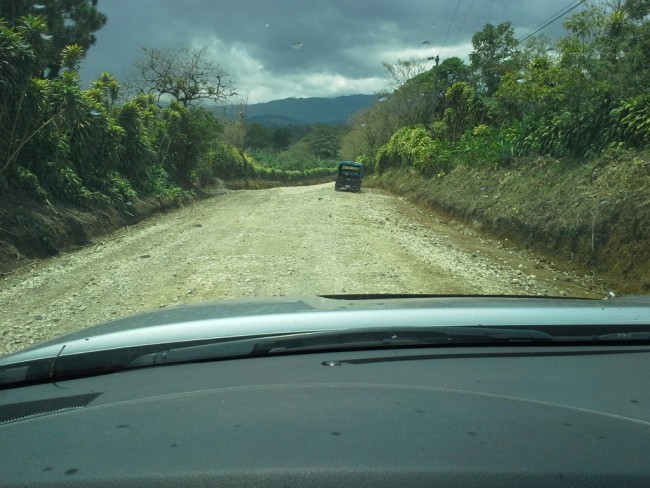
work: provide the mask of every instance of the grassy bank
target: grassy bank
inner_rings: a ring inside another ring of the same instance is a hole
[[[548,255],[551,259],[577,267],[587,274],[595,273],[618,291],[626,293],[650,293],[650,153],[636,154],[610,152],[591,162],[558,161],[548,158],[518,160],[509,167],[499,169],[458,166],[443,177],[426,178],[409,169],[390,169],[381,174],[368,177],[363,183],[385,189],[469,223],[498,238],[514,241]]]

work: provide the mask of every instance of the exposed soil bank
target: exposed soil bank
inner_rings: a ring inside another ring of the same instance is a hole
[[[509,168],[494,169],[458,167],[449,174],[432,179],[424,178],[408,170],[394,170],[367,178],[365,184],[382,188],[471,224],[497,238],[518,242],[528,248],[540,251],[557,263],[563,263],[603,279],[614,289],[623,293],[650,293],[650,163],[647,156],[603,157],[598,161],[578,164],[562,163],[544,158],[520,162]]]
[[[78,249],[91,244],[93,239],[110,233],[120,228],[135,224],[150,217],[154,214],[182,206],[183,202],[162,202],[144,199],[134,201],[126,213],[110,207],[82,208],[60,203],[39,203],[29,199],[14,195],[0,197],[0,275],[6,275],[34,261],[58,255],[60,252]]]

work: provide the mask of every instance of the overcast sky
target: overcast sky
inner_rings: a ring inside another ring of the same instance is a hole
[[[109,71],[122,80],[131,73],[142,48],[164,49],[185,45],[192,47],[208,46],[212,60],[228,72],[239,93],[246,96],[249,104],[290,97],[327,97],[360,93],[371,94],[386,88],[389,80],[381,62],[395,63],[399,59],[458,56],[465,59],[471,50],[471,35],[488,23],[497,24],[508,20],[513,23],[517,37],[521,37],[567,6],[578,3],[578,0],[316,0],[99,0],[98,9],[109,17],[106,26],[96,33],[97,43],[89,51],[81,72],[84,82],[94,79],[101,71]],[[561,19],[545,31],[551,33],[561,28]]]

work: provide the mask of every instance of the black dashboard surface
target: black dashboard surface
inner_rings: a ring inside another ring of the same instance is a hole
[[[212,486],[650,486],[650,346],[601,347],[529,347],[431,348],[320,353],[197,363],[136,370],[95,377],[0,391],[0,473],[2,486],[177,486],[191,484]]]

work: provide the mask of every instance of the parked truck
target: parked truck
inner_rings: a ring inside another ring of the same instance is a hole
[[[337,178],[335,184],[335,191],[348,190],[356,192],[360,191],[361,187],[363,172],[363,164],[357,162],[347,161],[342,161],[338,163]]]

